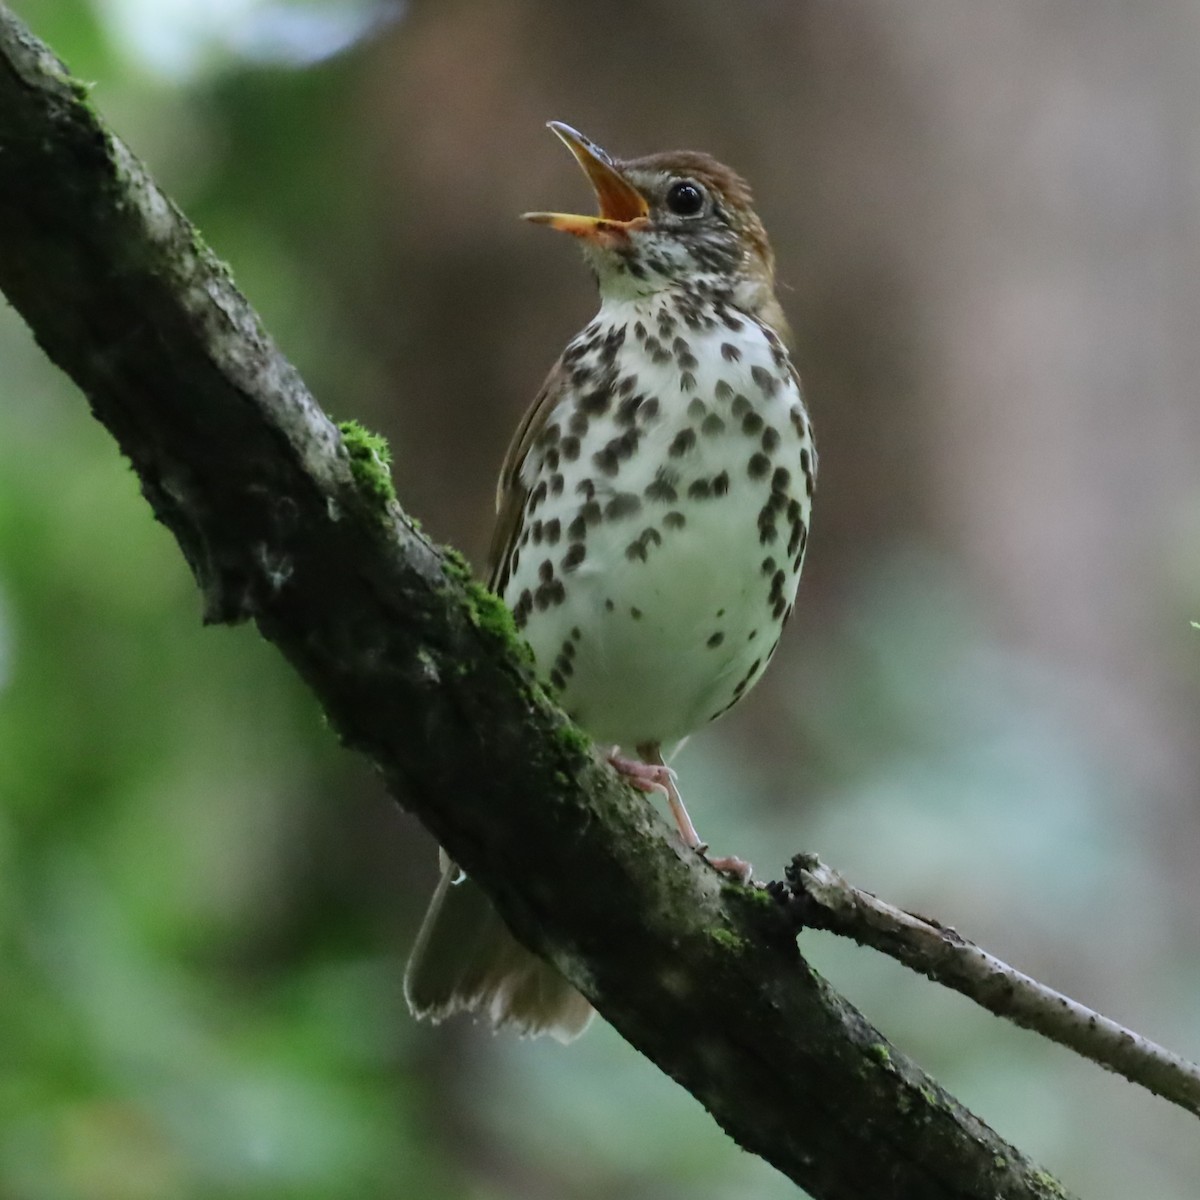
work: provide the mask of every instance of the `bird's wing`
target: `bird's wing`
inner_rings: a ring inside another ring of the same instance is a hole
[[[562,394],[565,376],[561,361],[552,369],[516,430],[507,450],[497,485],[496,502],[497,517],[488,554],[488,587],[499,594],[506,585],[512,548],[520,528],[520,519],[528,492],[520,474],[526,457]]]

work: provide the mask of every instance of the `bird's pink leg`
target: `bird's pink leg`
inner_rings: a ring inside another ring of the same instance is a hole
[[[647,793],[660,792],[665,796],[680,835],[685,845],[701,854],[715,869],[745,882],[750,880],[752,868],[750,864],[734,856],[711,858],[707,855],[707,844],[702,841],[686,809],[678,788],[675,773],[662,760],[660,747],[656,744],[648,744],[637,747],[640,758],[636,759],[620,754],[619,747],[613,747],[606,760],[637,789]]]

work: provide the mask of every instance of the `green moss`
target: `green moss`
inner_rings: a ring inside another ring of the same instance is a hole
[[[515,647],[524,646],[524,640],[520,637],[511,611],[497,595],[479,583],[471,582],[466,587],[468,602],[474,623],[481,629],[502,640],[514,643]]]
[[[714,941],[724,948],[730,950],[739,950],[742,946],[742,940],[735,934],[731,931],[725,928],[716,928],[711,931],[711,935]]]
[[[448,547],[443,549],[444,568],[447,575],[464,588],[468,615],[473,625],[505,644],[522,661],[533,664],[532,652],[518,630],[511,611],[501,598],[474,579],[470,566],[457,550]]]
[[[471,584],[475,580],[470,566],[463,555],[453,547],[444,546],[442,552],[446,573],[464,586]]]
[[[569,724],[565,724],[556,729],[556,735],[560,743],[573,754],[586,757],[590,755],[592,747],[592,742],[588,735],[576,726]]]
[[[1047,1172],[1041,1170],[1037,1170],[1032,1173],[1032,1177],[1037,1186],[1045,1191],[1047,1197],[1061,1198],[1061,1200],[1068,1200],[1069,1194],[1058,1180]]]
[[[891,1057],[889,1047],[882,1043],[874,1043],[868,1049],[868,1054],[884,1067],[891,1067]]]
[[[339,423],[339,429],[350,459],[351,472],[359,489],[380,505],[385,506],[397,500],[390,470],[392,458],[386,439],[368,430],[356,421],[351,420]]]

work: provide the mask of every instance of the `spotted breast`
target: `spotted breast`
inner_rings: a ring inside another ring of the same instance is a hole
[[[518,470],[525,499],[516,535],[495,582],[512,609],[544,673],[573,717],[600,741],[629,746],[673,744],[730,708],[757,680],[772,655],[793,604],[805,551],[814,475],[812,439],[797,380],[778,336],[754,317],[719,301],[703,306],[681,293],[606,301],[597,317],[570,343],[561,361],[554,404]]]

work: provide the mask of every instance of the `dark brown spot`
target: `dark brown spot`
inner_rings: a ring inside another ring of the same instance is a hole
[[[773,395],[778,386],[778,379],[767,368],[757,365],[751,369],[751,377],[763,393],[768,396]]]
[[[618,404],[615,419],[619,424],[632,425],[635,421],[643,401],[640,395],[636,394],[627,397]]]
[[[680,391],[687,392],[694,390],[696,383],[695,376],[691,370],[684,370],[680,376]]]
[[[637,513],[641,507],[641,499],[633,493],[623,492],[615,494],[604,507],[604,516],[608,519],[620,519]]]
[[[582,516],[577,516],[568,524],[566,532],[569,539],[578,540],[582,539],[586,536],[587,526]]]
[[[729,400],[733,395],[733,388],[724,380],[718,380],[714,388],[714,395],[717,400],[722,401]]]
[[[609,409],[613,395],[608,388],[598,388],[581,396],[578,403],[580,408],[584,413],[594,416],[604,414]]]
[[[630,429],[618,437],[610,440],[604,450],[611,451],[620,461],[630,458],[636,449],[639,439],[638,431]]]
[[[722,496],[728,493],[730,485],[730,479],[728,473],[724,470],[712,478],[712,491],[715,496]]]
[[[689,485],[687,494],[690,499],[705,499],[710,497],[712,489],[710,480],[703,478],[698,478]]]
[[[679,432],[672,441],[668,452],[671,457],[681,457],[693,448],[696,442],[696,434],[693,429],[687,428]]]
[[[563,459],[568,462],[572,462],[577,460],[579,456],[581,443],[579,437],[574,435],[569,435],[562,440],[561,449]]]
[[[582,495],[587,499],[591,499],[595,494],[595,484],[591,479],[585,478],[578,483],[575,489],[576,493]]]
[[[699,420],[704,417],[708,407],[702,399],[696,397],[689,401],[687,411],[687,415],[693,420]]]
[[[777,449],[780,443],[780,436],[777,430],[773,427],[768,426],[763,432],[761,442],[762,447],[765,452],[770,453]]]
[[[777,564],[774,557],[769,556],[762,561],[761,570],[764,575],[771,575],[777,570]]]
[[[600,523],[602,516],[602,510],[599,501],[593,500],[589,500],[581,506],[579,513],[586,525],[590,527]]]
[[[534,594],[534,604],[539,611],[543,611],[552,605],[561,603],[565,598],[565,590],[561,580],[553,579],[540,584]]]
[[[770,469],[771,465],[770,459],[764,454],[760,452],[755,452],[749,460],[747,469],[750,477],[754,479],[761,479],[765,477]]]
[[[521,593],[516,604],[513,609],[514,618],[519,629],[524,626],[533,607],[533,598],[531,590],[526,588]]]
[[[772,476],[771,483],[772,489],[778,491],[784,491],[790,482],[791,478],[790,472],[786,468],[781,466],[776,468]]]
[[[644,543],[640,539],[636,539],[625,548],[625,557],[631,561],[638,560],[645,562],[647,558],[647,549]]]
[[[614,477],[619,471],[620,461],[611,441],[607,446],[592,456],[592,461],[603,474]]]
[[[659,401],[655,397],[651,397],[644,400],[639,413],[644,425],[652,420],[657,414],[659,410]]]
[[[715,436],[721,434],[725,429],[725,422],[717,413],[710,413],[704,420],[701,425],[701,433],[707,436]]]
[[[614,611],[615,606],[613,601],[610,597],[605,600],[605,609],[610,612]]]
[[[534,544],[541,544],[544,534],[544,524],[542,520],[538,519],[533,522],[531,528],[531,534]]]
[[[683,513],[676,511],[671,511],[666,514],[663,519],[663,523],[666,528],[677,529],[683,528],[686,523],[686,519]]]
[[[681,337],[677,337],[671,345],[680,369],[693,370],[698,366],[698,361],[691,352],[689,344]]]
[[[561,671],[557,667],[552,669],[549,675],[549,681],[556,690],[561,690],[565,687],[566,681]]]
[[[554,576],[554,571],[552,562],[547,559],[542,562],[538,569],[538,579],[544,583],[552,580]]]
[[[751,411],[746,413],[743,418],[741,427],[743,434],[750,436],[756,435],[763,428],[763,419],[757,412]]]
[[[722,357],[728,362],[733,363],[741,360],[741,353],[737,346],[729,342],[724,342],[721,346],[721,351]]]
[[[581,437],[587,433],[590,422],[589,416],[584,412],[577,408],[571,415],[568,421],[568,428],[571,433]]]
[[[644,496],[649,500],[665,502],[674,502],[677,498],[677,491],[670,479],[660,472],[656,477],[644,490]]]
[[[552,496],[558,496],[562,494],[564,486],[564,478],[562,474],[556,473],[551,478],[549,482],[549,494]]]
[[[548,544],[553,545],[557,543],[561,536],[561,523],[558,518],[554,518],[546,522],[545,527],[545,537]]]
[[[791,533],[788,544],[788,553],[797,557],[796,569],[799,570],[799,564],[803,557],[803,553],[806,541],[806,529],[804,523],[797,518],[791,525]]]
[[[790,411],[790,419],[796,431],[802,438],[806,436],[807,428],[804,412],[800,406],[793,406]]]
[[[722,307],[720,311],[720,316],[727,328],[734,332],[740,332],[743,328],[743,321],[735,316],[726,308]]]
[[[743,394],[739,393],[734,398],[732,402],[732,413],[735,418],[739,418],[744,416],[753,409],[749,400]]]
[[[527,507],[528,513],[532,514],[536,509],[545,499],[547,494],[548,486],[546,481],[543,480],[538,483],[530,494]]]
[[[723,632],[717,631],[708,638],[706,644],[710,648],[716,648],[722,644],[725,636]]]
[[[643,614],[641,609],[635,606],[631,606],[630,610],[630,614],[633,619],[640,620]]]

